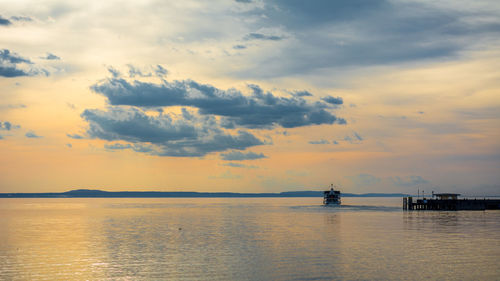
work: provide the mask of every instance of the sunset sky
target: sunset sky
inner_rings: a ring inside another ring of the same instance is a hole
[[[500,3],[496,0],[409,1],[361,0],[332,1],[266,0],[176,1],[107,1],[18,0],[0,1],[0,192],[58,192],[74,189],[187,191],[271,192],[326,189],[332,182],[348,193],[387,192],[416,193],[418,189],[427,191],[457,192],[469,195],[500,194]]]

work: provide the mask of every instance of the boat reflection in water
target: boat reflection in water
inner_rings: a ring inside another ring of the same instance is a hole
[[[340,205],[341,203],[341,192],[337,190],[335,190],[333,184],[332,184],[330,190],[324,191],[324,193],[323,204],[328,206],[333,205]]]

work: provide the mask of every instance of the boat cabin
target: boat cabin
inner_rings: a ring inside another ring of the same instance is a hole
[[[324,191],[324,197],[323,203],[326,205],[340,205],[341,203],[341,192],[337,190],[334,190],[333,185],[332,185],[331,189],[326,191]]]

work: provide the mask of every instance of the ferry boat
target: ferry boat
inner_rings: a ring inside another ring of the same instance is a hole
[[[323,202],[324,205],[340,205],[341,203],[341,192],[337,190],[334,190],[334,187],[332,183],[330,190],[324,191],[324,195]]]

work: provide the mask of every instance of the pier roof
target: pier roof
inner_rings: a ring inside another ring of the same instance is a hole
[[[460,196],[460,194],[454,193],[434,193],[433,195],[437,197],[442,200],[450,199],[455,200]]]
[[[452,193],[434,193],[435,196],[459,196],[462,194]]]

